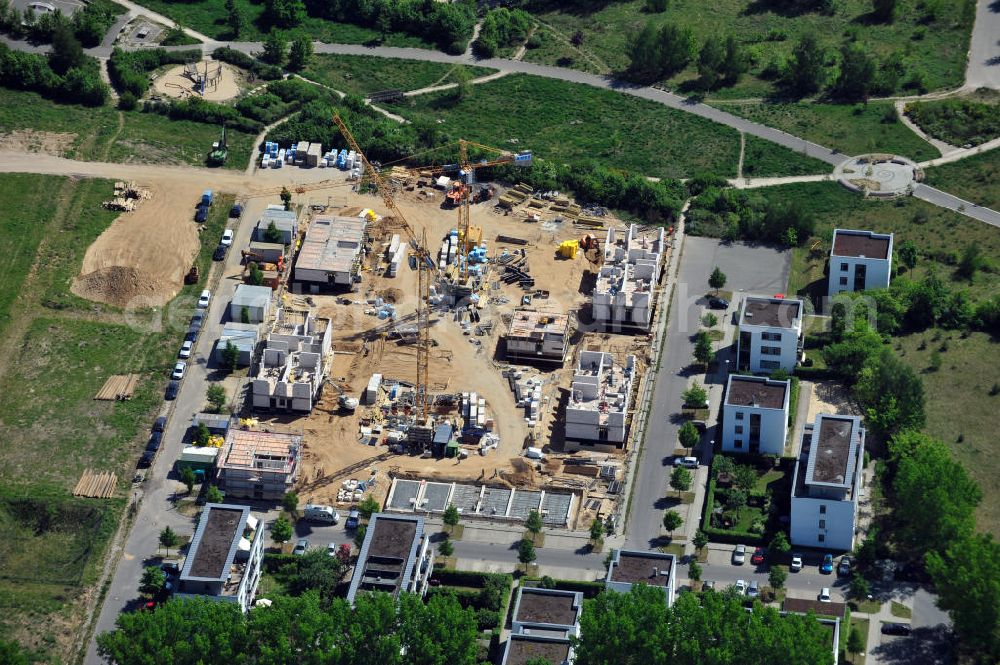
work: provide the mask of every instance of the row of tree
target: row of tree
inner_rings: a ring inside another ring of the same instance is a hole
[[[101,80],[99,66],[96,60],[84,55],[79,43],[68,30],[59,29],[53,39],[53,49],[49,57],[9,49],[5,44],[0,43],[0,85],[7,88],[33,91],[57,101],[95,106],[102,106],[109,96],[108,86]]]

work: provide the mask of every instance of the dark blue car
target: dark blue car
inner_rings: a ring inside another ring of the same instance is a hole
[[[833,558],[831,554],[825,554],[822,563],[820,567],[820,572],[824,574],[831,574],[833,570]]]

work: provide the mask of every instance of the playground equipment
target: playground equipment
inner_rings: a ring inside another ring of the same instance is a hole
[[[199,68],[199,63],[186,63],[184,69],[184,76],[194,83],[194,90],[197,94],[204,95],[207,89],[214,89],[217,87],[222,75],[222,62],[212,63],[205,61],[203,73]],[[210,70],[211,64],[215,64],[214,69]]]

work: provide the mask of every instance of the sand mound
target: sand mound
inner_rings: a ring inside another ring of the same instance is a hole
[[[124,307],[141,298],[144,302],[151,300],[160,300],[157,296],[162,286],[155,277],[131,267],[119,266],[112,266],[77,277],[73,290],[77,295],[88,299]]]
[[[174,99],[185,98],[189,96],[201,96],[206,100],[219,102],[233,99],[239,95],[246,80],[243,71],[228,64],[210,60],[206,60],[190,65],[182,65],[169,69],[153,81],[154,94]],[[204,91],[199,93],[198,77],[206,79]]]

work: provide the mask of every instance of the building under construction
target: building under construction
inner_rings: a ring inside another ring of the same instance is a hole
[[[314,218],[309,226],[296,259],[293,276],[295,280],[317,288],[321,285],[348,287],[358,280],[361,264],[364,258],[365,233],[366,223],[364,218],[321,215]]]

